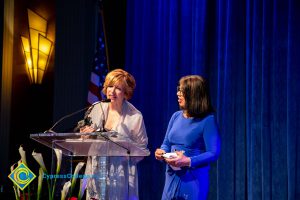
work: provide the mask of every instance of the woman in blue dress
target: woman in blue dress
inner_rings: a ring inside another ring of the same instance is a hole
[[[210,102],[209,91],[206,80],[202,77],[197,75],[189,75],[181,78],[177,90],[178,102],[181,110],[174,113],[170,119],[164,140],[160,148],[156,150],[155,154],[156,160],[163,160],[167,163],[165,179],[165,184],[162,196],[162,200],[202,200],[207,199],[209,188],[209,173],[210,163],[217,160],[220,152],[220,139],[218,126],[214,116],[214,111]]]

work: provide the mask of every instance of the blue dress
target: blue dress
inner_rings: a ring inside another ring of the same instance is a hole
[[[202,200],[207,199],[209,188],[209,173],[210,163],[217,160],[220,150],[220,143],[219,130],[217,124],[213,115],[209,115],[203,118],[185,118],[183,115],[183,111],[176,111],[170,119],[164,141],[160,148],[167,152],[171,152],[177,150],[181,150],[185,152],[184,155],[191,158],[191,167],[183,167],[179,170],[175,170],[167,164],[166,171],[165,185],[163,191],[162,200],[181,200],[185,199],[190,200]]]

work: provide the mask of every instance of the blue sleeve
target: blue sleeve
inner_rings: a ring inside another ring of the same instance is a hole
[[[205,122],[203,136],[205,144],[206,150],[205,152],[200,154],[196,156],[191,157],[191,167],[195,167],[199,165],[205,164],[209,164],[209,163],[217,160],[220,153],[220,139],[218,126],[215,120],[214,116],[210,115],[212,116],[207,117]]]
[[[171,150],[171,145],[168,139],[168,135],[170,131],[170,130],[173,125],[174,120],[178,114],[177,113],[179,112],[177,112],[173,114],[169,122],[165,136],[164,140],[160,148],[164,150],[166,152],[170,152]]]

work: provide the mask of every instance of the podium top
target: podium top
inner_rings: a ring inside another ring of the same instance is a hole
[[[127,138],[120,137],[116,132],[95,132],[91,133],[42,133],[30,134],[30,138],[42,144],[51,148],[56,148],[62,150],[62,153],[68,156],[149,156],[150,154],[149,150],[142,148],[137,144]],[[80,135],[86,135],[90,136],[90,139],[82,139]]]

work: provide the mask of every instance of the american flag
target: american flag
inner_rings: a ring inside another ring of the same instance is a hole
[[[93,68],[91,73],[90,84],[89,82],[88,102],[89,104],[93,104],[93,103],[102,99],[103,99],[102,92],[101,92],[105,78],[108,72],[108,68],[106,52],[105,36],[103,27],[103,18],[101,4],[100,6],[100,10],[98,22],[98,33],[95,56],[94,55]]]

